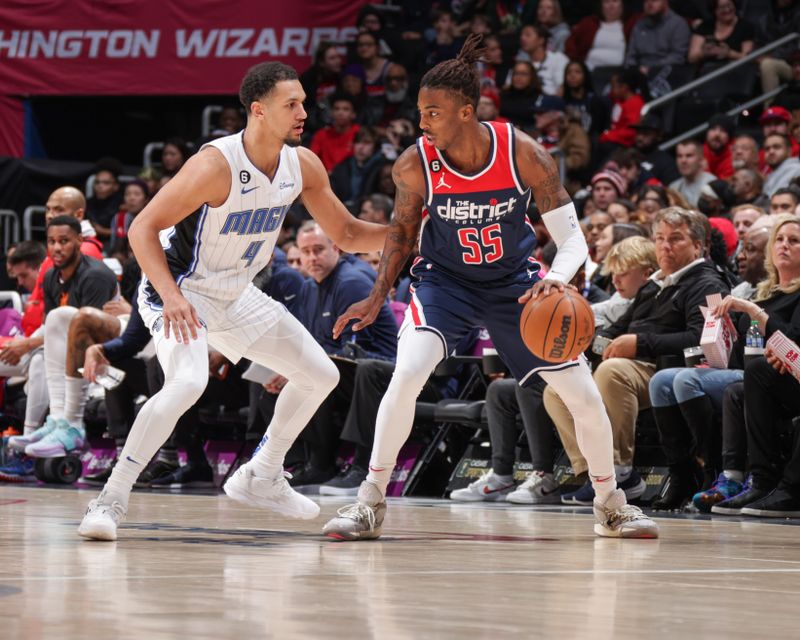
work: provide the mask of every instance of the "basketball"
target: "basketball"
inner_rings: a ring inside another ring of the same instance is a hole
[[[528,300],[522,312],[520,320],[520,330],[524,343],[535,356],[549,362],[558,363],[573,360],[591,344],[594,334],[594,315],[588,302],[574,289],[566,288],[563,293],[556,292],[544,297]]]

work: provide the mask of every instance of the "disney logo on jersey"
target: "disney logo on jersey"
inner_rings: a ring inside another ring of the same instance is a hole
[[[436,212],[442,219],[459,222],[465,221],[480,222],[501,217],[510,212],[520,199],[513,196],[502,202],[492,197],[488,204],[482,204],[467,200],[455,200],[449,197],[445,204],[436,206]]]

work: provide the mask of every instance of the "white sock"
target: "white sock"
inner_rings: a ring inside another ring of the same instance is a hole
[[[50,415],[55,419],[60,419],[64,417],[65,389],[67,340],[69,325],[73,317],[78,313],[78,309],[71,307],[60,307],[53,310],[46,316],[45,323],[44,363],[50,402]]]
[[[577,366],[558,371],[543,371],[539,374],[556,392],[569,410],[573,418],[578,446],[588,464],[590,477],[598,502],[604,503],[617,487],[615,475],[612,429],[602,398],[584,358],[581,357]]]
[[[727,479],[732,480],[739,483],[744,483],[744,475],[742,471],[734,470],[723,470],[723,474]]]
[[[398,346],[396,366],[389,386],[380,404],[377,416],[374,442],[368,472],[367,481],[372,483],[385,495],[400,450],[410,434],[414,417],[417,397],[437,364],[445,355],[441,338],[430,330],[416,330],[410,325],[401,330]]]
[[[63,415],[65,420],[73,427],[83,427],[83,422],[84,412],[88,396],[88,383],[82,378],[76,378],[65,376],[65,399]]]

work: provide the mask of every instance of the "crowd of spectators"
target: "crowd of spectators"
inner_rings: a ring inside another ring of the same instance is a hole
[[[515,3],[496,0],[465,3],[403,3],[397,12],[369,5],[359,13],[357,35],[351,43],[321,42],[301,81],[307,97],[304,142],[322,159],[335,193],[356,217],[388,224],[393,206],[392,163],[418,136],[415,96],[421,75],[438,62],[454,57],[470,32],[484,35],[478,118],[509,122],[534,137],[561,162],[563,180],[580,213],[591,257],[572,283],[593,303],[599,332],[589,355],[612,422],[618,480],[631,500],[641,496],[646,485],[635,469],[637,426],[648,412],[654,420],[671,480],[654,506],[674,510],[689,501],[703,512],[800,515],[800,464],[790,438],[780,438],[800,411],[796,382],[761,357],[745,362],[742,347],[747,330],[756,325],[764,340],[779,330],[794,340],[800,338],[800,159],[800,50],[795,42],[773,50],[750,64],[760,82],[754,93],[786,86],[753,112],[713,113],[700,137],[683,137],[664,149],[662,142],[681,133],[674,107],[642,113],[645,104],[690,79],[707,74],[800,27],[798,0],[681,2],[665,0],[578,2],[551,0]],[[207,138],[191,144],[176,138],[164,140],[161,161],[122,183],[122,167],[110,157],[98,162],[89,199],[70,186],[57,190],[47,202],[47,249],[33,240],[17,244],[5,258],[8,272],[26,298],[25,312],[0,344],[0,376],[27,378],[26,391],[7,389],[3,414],[20,416],[19,456],[0,476],[8,481],[30,478],[30,455],[84,446],[88,387],[78,372],[111,364],[127,372],[125,383],[105,393],[102,427],[121,446],[142,398],[158,388],[161,375],[136,310],[137,267],[125,237],[132,220]],[[291,456],[295,486],[320,487],[322,493],[354,493],[365,474],[377,401],[388,383],[395,354],[397,325],[411,296],[407,271],[397,283],[376,324],[367,331],[330,338],[333,319],[372,288],[380,254],[343,254],[297,203],[288,215],[272,263],[255,280],[260,288],[288,306],[338,364],[342,381],[313,418]],[[510,379],[495,376],[485,397],[492,448],[492,470],[451,497],[467,501],[506,496],[510,502],[592,504],[591,483],[562,496],[553,476],[553,463],[562,446],[580,483],[587,477],[569,415],[557,395],[543,385],[523,390]],[[259,440],[285,381],[210,353],[209,389],[140,479],[139,486],[182,486],[209,483],[213,475],[202,452],[204,415],[247,409],[247,437]],[[683,350],[699,344],[706,295],[721,293],[740,335],[728,370],[684,367]],[[520,485],[512,479],[518,417],[525,430],[534,470]],[[555,249],[533,204],[528,214],[539,238],[535,257],[545,272]],[[245,119],[239,107],[225,106],[211,138],[241,131]],[[436,401],[458,393],[458,380],[436,378],[422,394]],[[23,440],[43,424],[58,434],[69,428],[72,434],[46,446]],[[119,287],[96,286],[112,272],[94,259],[105,257],[118,267]],[[475,353],[485,345],[477,333],[459,352]],[[177,465],[176,447],[189,451],[189,464]],[[103,483],[110,470],[102,470],[87,481]],[[76,277],[89,264],[93,276]]]

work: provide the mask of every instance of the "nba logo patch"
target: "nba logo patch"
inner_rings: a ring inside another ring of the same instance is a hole
[[[431,172],[437,172],[441,170],[442,166],[441,167],[441,162],[437,159],[433,159],[430,163],[430,168]]]
[[[246,184],[251,180],[251,176],[249,172],[245,170],[241,170],[239,175],[240,181],[242,184]]]

